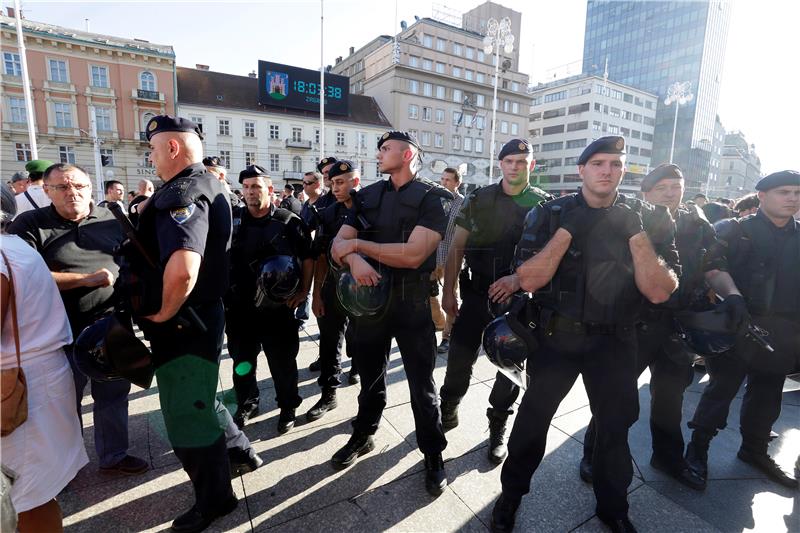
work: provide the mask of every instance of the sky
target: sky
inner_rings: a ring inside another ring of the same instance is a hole
[[[26,19],[86,30],[86,18],[91,32],[140,39],[173,46],[179,66],[209,65],[211,70],[242,75],[257,69],[259,59],[314,69],[320,67],[320,0],[300,1],[273,0],[228,2],[198,1],[141,1],[137,2],[85,1],[22,1]],[[798,51],[797,22],[800,18],[800,0],[731,0],[735,2],[726,50],[719,109],[720,118],[727,131],[742,131],[749,143],[754,144],[765,173],[786,169],[800,169],[796,133],[800,120]],[[521,35],[516,40],[520,48],[520,70],[530,75],[532,83],[580,73],[585,23],[586,0],[495,0],[499,3],[522,13]],[[324,0],[324,65],[333,64],[337,56],[347,56],[351,45],[357,49],[379,35],[396,33],[402,20],[412,25],[415,16],[430,17],[435,13],[461,13],[481,4],[484,0],[449,0],[447,4],[416,0],[397,1],[385,0]],[[13,2],[2,0],[3,6],[13,6]]]

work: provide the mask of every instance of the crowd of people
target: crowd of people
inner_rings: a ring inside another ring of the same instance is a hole
[[[28,419],[2,437],[3,474],[14,479],[9,493],[22,531],[60,531],[61,513],[55,497],[88,461],[81,431],[81,404],[86,386],[91,383],[95,446],[101,471],[138,476],[150,468],[148,461],[128,454],[128,399],[132,381],[146,387],[155,374],[168,439],[192,484],[196,503],[172,522],[173,532],[201,531],[238,506],[230,481],[264,464],[249,442],[246,429],[265,403],[256,377],[259,353],[264,352],[274,386],[278,433],[291,431],[297,418],[299,329],[311,310],[319,323],[318,400],[304,415],[310,422],[337,408],[337,389],[346,383],[362,385],[349,441],[330,458],[333,469],[346,469],[376,448],[375,437],[387,399],[387,367],[392,341],[397,341],[408,384],[418,446],[424,457],[424,488],[434,498],[448,485],[443,457],[447,431],[459,425],[458,406],[468,392],[473,365],[483,351],[498,368],[486,413],[489,430],[486,460],[501,467],[502,493],[492,510],[492,531],[512,531],[517,510],[544,455],[548,428],[559,404],[581,374],[593,414],[576,474],[593,486],[599,519],[615,532],[636,531],[628,516],[627,489],[633,477],[627,431],[639,416],[637,378],[650,368],[652,465],[693,490],[706,490],[711,440],[727,424],[729,406],[745,378],[739,457],[784,486],[797,488],[797,480],[774,462],[768,452],[772,426],[780,414],[783,377],[800,369],[800,222],[800,173],[786,170],[761,178],[754,193],[735,202],[698,195],[685,201],[685,178],[677,165],[659,165],[641,181],[642,200],[619,193],[627,156],[624,137],[602,137],[588,145],[578,160],[581,189],[556,198],[530,184],[534,153],[527,139],[506,142],[498,156],[502,180],[464,194],[460,170],[446,167],[438,184],[419,176],[423,150],[407,132],[389,131],[379,138],[377,160],[385,179],[365,186],[355,163],[327,156],[303,176],[301,192],[289,184],[279,196],[269,172],[255,163],[239,172],[236,191],[221,158],[203,155],[202,130],[188,119],[161,115],[146,125],[152,164],[163,185],[141,180],[122,211],[125,189],[119,181],[106,181],[103,202],[94,203],[89,173],[76,164],[31,161],[2,191],[2,368],[21,366],[27,379]],[[711,379],[690,422],[691,440],[685,444],[681,427],[683,400],[697,355],[703,356]],[[236,409],[231,413],[216,397],[224,336],[232,362]],[[149,342],[148,351],[111,341],[132,332],[135,323]],[[433,375],[437,353],[448,355],[444,381],[438,389]],[[509,436],[507,422],[520,395],[522,400]],[[342,375],[343,356],[352,359],[348,375]]]

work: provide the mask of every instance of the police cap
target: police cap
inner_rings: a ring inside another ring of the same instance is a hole
[[[383,143],[389,140],[397,140],[405,142],[415,147],[419,150],[422,150],[416,138],[412,136],[409,132],[392,130],[385,133],[379,139],[377,144],[377,148],[380,149]]]
[[[202,163],[207,167],[214,167],[225,168],[220,158],[216,156],[210,156],[203,158]]]
[[[164,132],[184,132],[195,133],[202,141],[203,137],[202,131],[198,125],[192,121],[181,117],[175,117],[168,115],[159,115],[152,118],[148,123],[146,127],[146,135],[148,142],[156,134]]]
[[[338,160],[331,168],[329,171],[329,178],[332,179],[337,176],[359,170],[357,166],[351,161],[347,160]]]
[[[587,146],[581,154],[577,162],[578,165],[585,165],[593,155],[598,153],[615,154],[626,154],[625,147],[625,141],[623,137],[617,136],[607,136],[597,139]]]
[[[318,172],[322,172],[322,169],[326,166],[330,164],[337,162],[336,158],[332,156],[327,156],[329,157],[325,157],[320,160],[316,167]]]
[[[532,154],[532,148],[529,142],[524,139],[512,139],[504,145],[498,155],[498,160],[502,160],[507,156],[521,154],[527,155]]]
[[[242,184],[244,179],[257,177],[261,176],[262,177],[268,178],[270,177],[267,171],[263,167],[256,165],[251,165],[242,170],[239,174],[239,183]]]
[[[792,170],[785,170],[783,171],[775,172],[763,178],[756,184],[755,189],[758,191],[765,192],[777,187],[790,185],[795,186],[800,186],[800,173]]]
[[[665,163],[658,166],[645,176],[641,183],[641,192],[648,192],[660,181],[664,179],[684,179],[681,169],[677,165]]]
[[[29,173],[34,175],[39,174],[44,174],[45,170],[54,164],[52,161],[46,160],[38,159],[36,160],[32,160],[26,163],[25,170]]]

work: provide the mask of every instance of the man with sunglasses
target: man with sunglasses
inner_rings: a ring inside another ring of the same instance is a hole
[[[18,235],[41,254],[49,268],[61,294],[75,338],[99,316],[112,310],[116,301],[113,286],[120,270],[112,254],[124,238],[121,228],[108,209],[94,205],[92,201],[92,183],[86,171],[75,165],[60,163],[48,167],[43,174],[44,188],[51,201],[51,205],[20,214],[9,227],[9,232]],[[102,472],[139,475],[149,469],[149,464],[142,459],[127,454],[128,446],[128,396],[131,386],[128,380],[100,381],[92,380],[91,391],[93,402],[95,446]],[[66,351],[73,369],[76,392],[76,409],[81,416],[81,401],[88,378],[75,367],[70,345]]]

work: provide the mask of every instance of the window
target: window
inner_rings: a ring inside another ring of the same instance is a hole
[[[600,131],[601,127],[601,123],[598,121],[593,121],[592,126],[593,131]]]
[[[435,133],[434,136],[434,147],[437,148],[443,148],[444,142],[444,138],[443,134],[439,133]]]
[[[230,136],[230,119],[218,119],[218,135]]]
[[[196,124],[197,124],[201,132],[204,131],[203,126],[204,121],[203,117],[197,116],[190,116],[190,120]],[[150,119],[154,117],[154,113],[145,113],[143,117],[143,125],[142,130],[144,130]]]
[[[582,112],[588,111],[590,110],[590,106],[588,102],[582,104],[570,106],[568,109],[568,114],[572,115],[573,114],[578,114]]]
[[[341,131],[337,131],[336,134],[336,146],[346,146],[346,137],[345,132]]]
[[[465,57],[470,60],[474,59],[475,51],[475,49],[471,47],[466,47],[465,50]]]
[[[421,144],[424,146],[430,146],[431,144],[431,132],[427,131],[423,131],[422,133],[421,140]]]
[[[518,124],[516,123],[511,123],[511,131],[510,129],[511,135],[517,135],[519,132]]]
[[[475,97],[475,105],[479,107],[484,107],[485,105],[485,96],[481,94],[476,94]]]
[[[633,121],[638,122],[642,122],[642,115],[638,114],[633,114]]]
[[[52,81],[65,83],[69,81],[68,77],[66,61],[60,60],[55,60],[51,59],[48,61],[50,80]]]
[[[317,128],[315,128],[314,139],[315,144],[319,144],[320,140],[320,130]]]
[[[519,112],[519,103],[517,102],[512,102],[511,108],[511,112],[514,114],[518,114]]]
[[[225,168],[231,168],[231,154],[230,150],[220,150],[219,153],[219,157]]]
[[[542,134],[543,136],[562,133],[564,132],[564,126],[562,123],[561,125],[557,125],[545,127],[542,130]]]
[[[414,138],[417,139],[419,139],[418,130],[414,129],[410,129],[409,131],[409,135]]]
[[[506,134],[508,134],[509,126],[508,122],[506,121],[501,121],[500,125],[500,129],[501,133]]]
[[[104,149],[102,148],[99,150],[101,158],[101,161],[103,161],[103,166],[115,166],[114,154],[113,149]]]
[[[481,83],[485,83],[485,77],[484,73],[478,72],[476,74],[476,82]]]
[[[565,90],[554,93],[551,93],[544,96],[544,103],[547,103],[560,100],[567,98],[568,91]]]
[[[480,130],[486,129],[485,128],[485,124],[486,120],[484,116],[476,116],[475,121],[475,127]]]
[[[29,144],[25,143],[15,143],[16,160],[25,162],[32,160],[31,149]]]
[[[572,140],[568,140],[566,143],[566,148],[569,149],[580,148],[585,147],[587,143],[587,139],[574,139]]]
[[[512,89],[512,91],[517,92],[519,92],[520,88],[519,82],[513,81],[511,85]]]
[[[642,140],[650,142],[654,141],[653,140],[653,135],[651,134],[642,132],[641,136]]]
[[[270,171],[273,172],[278,172],[280,167],[279,164],[279,155],[277,154],[269,154],[269,161]]]
[[[437,38],[436,43],[436,50],[444,52],[446,49],[446,43],[445,39]]]
[[[437,84],[436,89],[436,98],[439,99],[445,99],[446,92],[445,91],[445,87],[443,86],[438,86]]]
[[[607,131],[612,134],[615,135],[619,135],[620,131],[619,126],[613,125],[610,124]]]
[[[588,129],[588,121],[581,121],[579,122],[569,123],[567,126],[567,130],[565,131],[575,131],[584,130]]]
[[[419,115],[419,108],[417,105],[413,104],[409,104],[408,109],[408,118],[411,119],[418,119]]]
[[[91,86],[101,88],[108,88],[109,86],[108,71],[107,67],[93,65],[91,68]]]
[[[433,37],[430,35],[424,35],[423,38],[423,46],[424,46],[428,48],[432,48],[433,46]]]
[[[611,107],[609,111],[609,115],[613,117],[619,117],[621,116],[621,112],[620,109],[613,107]]]
[[[650,126],[654,126],[655,125],[655,121],[654,118],[645,116],[643,118],[643,123],[646,125]]]
[[[279,140],[280,138],[280,125],[278,124],[270,124],[269,127],[269,139],[274,140]]]
[[[433,69],[433,64],[431,60],[427,59],[423,59],[423,69],[429,71]]]
[[[650,149],[642,148],[640,150],[640,155],[644,157],[650,157],[651,155],[651,151]]]
[[[645,108],[648,109],[654,109],[654,103],[651,101],[645,101]]]
[[[639,148],[635,146],[629,145],[631,146],[626,147],[627,151],[630,155],[639,155]]]
[[[255,133],[256,129],[255,128],[255,122],[253,121],[244,121],[244,136],[253,138],[256,136]]]
[[[463,142],[463,150],[466,151],[471,151],[472,149],[472,140],[474,140],[470,137],[464,137]]]
[[[548,151],[552,151],[559,150],[563,149],[563,144],[565,144],[561,141],[557,141],[559,142],[543,143],[541,149],[543,152]]]
[[[462,118],[462,113],[459,111],[453,111],[452,119],[453,125],[457,126],[461,124]]]
[[[22,76],[20,55],[6,52],[3,54],[4,60],[4,71],[5,75],[14,76]]]
[[[408,80],[408,91],[413,94],[419,94],[419,82],[416,80]]]
[[[433,95],[433,85],[430,83],[423,83],[423,96],[430,97],[434,96]]]
[[[463,123],[467,128],[471,128],[473,125],[474,115],[469,113],[465,113],[463,116]]]
[[[415,67],[416,69],[419,65],[419,58],[415,56],[409,56],[409,58],[408,62],[410,67]]]
[[[150,71],[145,71],[140,74],[139,80],[140,82],[140,89],[146,91],[156,91],[156,78]]]
[[[9,99],[9,103],[11,119],[11,123],[27,123],[27,115],[26,111],[25,102],[23,98],[11,97]]]
[[[95,111],[97,127],[97,131],[112,131],[111,108],[105,107],[95,107]]]
[[[461,77],[461,68],[459,67],[455,67],[455,65],[452,69],[452,75],[455,77]]]
[[[151,152],[150,151],[146,151],[143,155],[143,159],[140,165],[141,167],[146,168],[153,168],[153,165],[150,159]]]
[[[425,121],[431,121],[432,117],[432,109],[429,107],[423,107],[422,110],[422,120]]]
[[[474,144],[474,149],[476,153],[482,153],[483,151],[483,139],[480,138],[476,138]]]
[[[572,166],[577,165],[577,160],[578,162],[579,157],[575,156],[576,157],[568,157],[564,158],[563,163],[564,166]]]
[[[61,128],[72,128],[73,126],[72,122],[71,105],[70,103],[58,102],[54,102],[54,108],[56,127]]]
[[[510,112],[510,103],[508,100],[504,100],[503,103],[503,111],[507,113]]]
[[[462,54],[462,45],[458,43],[453,43],[453,54],[459,56],[463,55]]]
[[[293,172],[297,173],[302,172],[302,160],[300,156],[294,156],[292,159],[292,168]]]
[[[61,163],[65,163],[74,164],[76,163],[75,155],[73,147],[69,146],[59,146],[59,159]]]
[[[358,132],[358,148],[362,149],[366,149],[367,147],[367,134],[364,132]]]
[[[444,74],[445,72],[446,66],[444,63],[438,62],[437,61],[435,69],[437,73]]]
[[[445,119],[445,111],[442,109],[436,109],[435,112],[435,122],[438,123],[444,123]]]
[[[477,60],[481,62],[484,62],[485,60],[485,55],[483,51],[482,50],[478,50],[477,53]]]
[[[630,135],[630,129],[623,127],[621,127],[620,130],[621,135],[625,137],[629,137]]]
[[[298,127],[292,127],[292,142],[302,142],[302,128]]]
[[[460,150],[461,148],[461,137],[458,135],[453,135],[451,139],[451,148],[455,150]]]
[[[641,137],[641,132],[637,130],[632,130],[631,133],[631,137],[636,139],[640,139]]]
[[[472,81],[474,78],[474,71],[469,69],[465,69],[464,74],[465,79],[469,81]]]
[[[453,102],[460,104],[462,103],[462,91],[459,89],[453,89]]]

